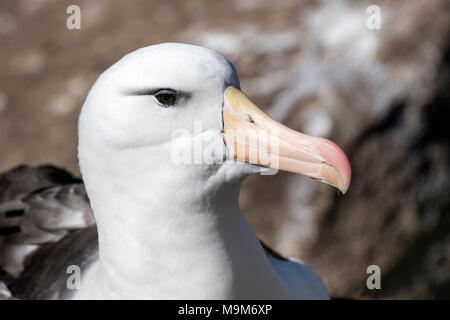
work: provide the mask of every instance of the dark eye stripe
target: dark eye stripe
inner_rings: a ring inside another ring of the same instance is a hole
[[[177,91],[172,89],[166,88],[152,88],[148,89],[143,89],[131,90],[127,90],[125,91],[125,95],[138,95],[136,96],[143,95],[154,95],[158,93],[158,92],[167,91],[171,91],[177,93]]]
[[[123,94],[127,96],[153,96],[158,103],[163,107],[169,107],[179,103],[179,101],[185,101],[191,97],[191,93],[183,91],[171,89],[172,88],[149,88],[147,89],[132,89],[124,90]]]
[[[128,89],[123,91],[123,94],[129,96],[138,96],[145,95],[154,96],[159,93],[164,92],[170,92],[174,94],[179,98],[190,98],[191,94],[188,92],[173,89],[169,88],[150,88],[146,89]]]

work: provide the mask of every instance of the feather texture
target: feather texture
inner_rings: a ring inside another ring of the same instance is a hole
[[[21,166],[0,175],[0,299],[70,299],[74,291],[69,289],[66,283],[69,276],[67,266],[76,265],[82,270],[98,259],[98,240],[94,217],[83,183],[65,170],[50,166]],[[263,248],[275,267],[282,263],[283,268],[299,268],[298,263],[283,257],[262,242]]]

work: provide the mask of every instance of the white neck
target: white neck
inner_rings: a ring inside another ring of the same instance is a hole
[[[81,298],[183,299],[202,299],[289,298],[287,289],[273,269],[258,241],[239,209],[239,183],[218,183],[229,168],[222,166],[213,174],[207,170],[186,170],[182,167],[175,167],[170,164],[152,170],[149,165],[139,161],[133,166],[120,166],[120,161],[130,161],[131,154],[123,153],[121,159],[113,158],[115,168],[124,168],[123,172],[115,172],[113,182],[107,170],[92,169],[86,176],[86,168],[82,168],[97,221],[99,236],[100,259],[84,278]],[[196,177],[185,177],[191,174]],[[100,186],[99,181],[105,182]]]

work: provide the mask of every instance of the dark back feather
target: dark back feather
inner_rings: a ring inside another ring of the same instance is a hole
[[[97,257],[97,235],[94,219],[87,195],[81,180],[73,176],[65,170],[46,165],[37,167],[21,166],[0,175],[0,282],[6,283],[16,298],[35,299],[43,299],[62,298],[68,295],[65,284],[67,266],[73,264],[82,267]]]

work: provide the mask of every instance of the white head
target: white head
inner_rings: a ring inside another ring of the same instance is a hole
[[[173,43],[165,43],[140,49],[125,56],[101,75],[89,93],[79,118],[79,158],[81,171],[95,211],[96,199],[107,191],[125,195],[143,203],[149,198],[172,202],[191,203],[203,197],[217,196],[217,190],[228,183],[238,180],[247,174],[259,171],[262,165],[273,167],[275,162],[263,163],[258,159],[249,158],[249,150],[260,148],[261,138],[253,145],[246,140],[244,128],[263,131],[278,139],[277,150],[267,142],[276,162],[277,168],[306,175],[333,185],[346,192],[350,181],[350,168],[343,152],[333,143],[325,139],[306,136],[285,127],[266,115],[239,91],[239,80],[233,65],[223,57],[212,51],[198,46]],[[174,149],[189,150],[195,144],[213,146],[214,151],[200,164],[176,163],[173,158]],[[234,164],[224,164],[224,159],[239,160]],[[189,135],[173,135],[181,129]]]
[[[79,163],[97,223],[99,234],[100,258],[99,275],[116,281],[106,281],[109,291],[118,292],[120,297],[257,297],[284,297],[285,289],[273,271],[259,244],[239,210],[239,180],[248,174],[260,171],[265,166],[307,175],[333,185],[345,192],[350,182],[350,167],[344,153],[334,144],[326,139],[311,137],[287,128],[268,116],[250,101],[239,89],[239,82],[235,69],[229,61],[210,50],[191,45],[168,43],[143,48],[126,56],[102,74],[92,88],[84,104],[79,121]],[[189,155],[193,163],[174,161],[175,150]],[[254,151],[266,150],[270,157],[255,156]],[[226,280],[216,282],[217,276]],[[185,134],[176,134],[181,128]],[[223,163],[227,158],[231,163]]]

